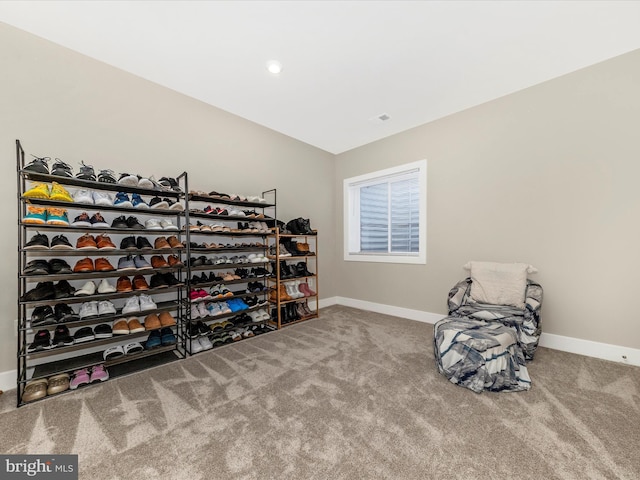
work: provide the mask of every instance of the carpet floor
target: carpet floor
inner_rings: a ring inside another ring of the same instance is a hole
[[[528,367],[533,386],[527,393],[476,393],[452,384],[437,372],[433,355],[433,325],[339,306],[322,309],[321,318],[199,354],[194,357],[15,409],[14,391],[0,396],[0,450],[4,453],[78,453],[81,479],[280,479],[640,479],[640,368],[542,348]]]

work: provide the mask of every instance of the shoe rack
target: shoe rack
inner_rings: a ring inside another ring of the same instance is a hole
[[[114,193],[121,192],[148,197],[162,196],[177,202],[187,202],[184,193],[173,190],[157,190],[27,171],[24,150],[17,139],[18,241],[17,398],[18,407],[24,405],[23,394],[29,382],[33,384],[86,368],[99,371],[102,364],[111,378],[167,363],[185,357],[183,322],[184,314],[184,301],[187,284],[185,277],[188,248],[130,250],[113,249],[109,250],[47,249],[25,249],[25,245],[34,234],[66,236],[73,247],[83,234],[108,235],[116,246],[127,236],[144,236],[153,246],[155,238],[175,235],[184,244],[185,235],[181,223],[185,218],[181,211],[166,209],[147,209],[97,205],[39,198],[25,198],[24,194],[39,182],[51,185],[55,182],[66,188]],[[147,315],[168,312],[177,322],[171,328],[176,343],[171,343],[171,335],[167,335],[167,342],[151,348],[151,334],[159,334],[161,328],[145,330],[141,332],[71,343],[65,345],[28,351],[39,331],[48,330],[53,340],[56,328],[62,325],[68,328],[71,339],[81,329],[87,327],[92,329],[101,324],[111,324],[122,318],[138,317],[141,322]],[[68,284],[77,291],[88,281],[99,283],[104,279],[114,285],[117,278],[125,275],[131,277],[139,274],[148,277],[157,274],[170,274],[178,283],[152,286],[145,290],[97,292],[91,295],[77,296],[61,288],[54,299],[49,295],[30,297],[26,295],[40,285],[51,281],[55,287]],[[136,216],[142,224],[132,228],[116,228],[103,226],[99,228],[54,224],[33,224],[24,222],[29,207],[67,210],[70,223],[83,212],[101,212],[110,226],[113,217]],[[66,304],[77,313],[84,302],[110,300],[116,308],[116,312],[35,326],[31,325],[33,311],[38,307]],[[45,274],[26,274],[25,269],[31,260],[64,259],[71,267],[85,257],[93,259],[106,258],[114,269],[110,271],[93,271],[81,273]],[[118,270],[118,258],[132,254],[145,257],[175,255],[180,261],[172,266],[135,268],[128,270]],[[150,296],[155,304],[155,308],[144,311],[123,314],[122,309],[128,299],[142,294]],[[127,354],[105,360],[103,353],[111,347],[129,345],[137,341],[143,348],[131,348]],[[175,230],[164,229],[152,230],[143,227],[146,218],[166,219],[175,225]],[[176,177],[187,186],[187,172]]]
[[[277,227],[274,234],[269,236],[269,258],[272,263],[272,269],[274,276],[269,278],[270,290],[269,300],[272,308],[272,322],[277,329],[314,318],[318,318],[318,268],[317,264],[318,246],[317,232],[301,235],[297,234],[281,233]]]
[[[275,223],[276,211],[276,189],[262,192],[262,201],[252,201],[213,192],[190,192],[187,196],[187,208],[184,213],[184,226],[188,247],[186,276],[187,282],[187,294],[184,300],[186,350],[191,355],[270,331],[268,292],[266,281],[269,276],[266,239]]]

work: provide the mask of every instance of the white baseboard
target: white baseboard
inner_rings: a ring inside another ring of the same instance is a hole
[[[17,370],[11,370],[4,372],[0,372],[0,390],[6,392],[7,390],[16,389],[17,374]]]
[[[631,365],[640,366],[640,349],[625,347],[547,333],[542,333],[539,346],[577,354]],[[444,315],[427,312],[371,302],[343,297],[331,297],[328,304],[322,306],[327,306],[336,304],[361,309],[433,324],[446,316]]]

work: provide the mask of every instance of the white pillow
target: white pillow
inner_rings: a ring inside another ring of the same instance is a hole
[[[472,302],[500,305],[507,305],[519,308],[524,308],[527,282],[527,273],[534,273],[538,271],[533,266],[521,263],[501,263],[472,261],[464,266],[471,271],[471,277],[472,281],[470,293],[470,298]]]

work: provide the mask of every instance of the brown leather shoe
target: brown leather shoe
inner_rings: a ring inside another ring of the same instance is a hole
[[[145,331],[145,329],[139,321],[138,319],[134,317],[135,318],[130,318],[128,321],[128,325],[129,331],[131,334],[143,332]]]
[[[285,285],[281,284],[280,285],[279,291],[280,301],[285,301],[292,300],[292,297],[288,295],[287,291],[286,290]]]
[[[154,248],[157,249],[170,249],[171,247],[166,238],[162,236],[161,237],[157,237],[154,242]]]
[[[94,250],[98,249],[96,241],[92,235],[88,234],[85,234],[78,238],[76,245],[76,249],[81,250]]]
[[[134,290],[147,290],[150,288],[144,276],[141,275],[137,275],[133,277],[133,286]]]
[[[161,322],[157,314],[151,314],[146,317],[144,322],[144,326],[147,331],[157,329],[162,327]]]
[[[129,278],[125,276],[123,276],[118,278],[116,288],[117,292],[129,292],[133,290],[133,286]]]
[[[111,250],[116,249],[116,246],[109,237],[105,234],[101,234],[96,237],[96,240],[97,248],[103,250]]]
[[[112,331],[113,335],[125,335],[130,333],[129,327],[126,319],[118,319],[114,324],[112,328]]]
[[[162,327],[172,326],[176,324],[176,321],[174,317],[168,312],[163,312],[159,314],[159,319]]]
[[[113,271],[117,269],[106,259],[107,258],[102,257],[101,258],[97,258],[95,261],[95,270],[98,271],[102,272]]]
[[[169,236],[167,240],[171,248],[184,248],[184,245],[180,242],[176,236]]]
[[[151,264],[153,268],[162,268],[169,267],[169,263],[165,260],[163,256],[159,255],[155,255],[151,257]]]
[[[87,258],[82,259],[77,262],[73,269],[74,272],[79,273],[90,272],[94,271],[94,266],[93,261],[92,259],[87,257]]]
[[[168,258],[168,263],[170,267],[181,266],[183,266],[183,263],[178,256],[174,255],[169,255]]]

